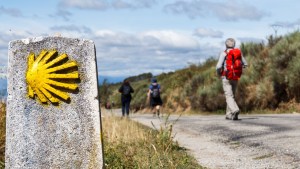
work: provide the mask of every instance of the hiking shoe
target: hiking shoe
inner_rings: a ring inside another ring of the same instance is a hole
[[[238,120],[239,111],[235,112],[234,112],[232,116],[232,120]]]
[[[226,116],[225,119],[227,120],[231,120],[233,118]]]

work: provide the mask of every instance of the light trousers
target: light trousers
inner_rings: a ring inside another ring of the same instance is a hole
[[[227,117],[231,117],[232,114],[239,111],[239,108],[235,100],[235,92],[237,87],[238,81],[236,80],[229,80],[225,78],[227,77],[222,77],[222,80],[223,88],[226,100],[227,105],[226,110],[226,115]]]

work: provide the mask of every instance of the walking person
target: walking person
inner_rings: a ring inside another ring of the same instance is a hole
[[[127,118],[129,116],[130,104],[132,98],[131,93],[135,92],[134,91],[129,82],[127,79],[125,79],[122,84],[118,91],[121,93],[122,112],[122,116],[124,117],[126,113]]]
[[[160,110],[163,103],[160,95],[161,91],[161,86],[157,83],[157,79],[155,78],[154,77],[151,81],[151,83],[149,87],[149,89],[147,95],[149,99],[150,97],[150,103],[151,111],[153,112],[153,116],[156,116],[156,114],[159,118],[160,112]]]
[[[236,102],[235,98],[235,94],[238,83],[239,78],[241,77],[243,68],[246,68],[247,64],[247,63],[240,50],[241,49],[235,48],[235,40],[232,38],[228,38],[225,42],[226,50],[220,53],[220,54],[217,65],[216,66],[217,74],[221,77],[222,81],[223,88],[226,99],[226,105],[227,103],[226,111],[226,115],[225,119],[232,120],[238,120],[238,116],[240,112],[240,110]]]

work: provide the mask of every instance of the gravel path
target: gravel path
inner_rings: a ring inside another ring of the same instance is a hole
[[[174,138],[178,141],[180,145],[188,149],[201,165],[213,169],[296,169],[300,168],[300,114],[287,114],[273,115],[240,115],[240,120],[236,121],[225,120],[223,116],[218,115],[204,116],[170,116],[167,123],[173,124]],[[148,114],[133,114],[130,118],[145,125],[158,128],[166,122],[165,118],[158,118]]]

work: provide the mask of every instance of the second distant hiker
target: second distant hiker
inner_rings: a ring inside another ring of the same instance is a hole
[[[121,93],[122,112],[122,116],[125,116],[125,113],[128,118],[129,114],[130,107],[131,97],[132,99],[131,93],[135,92],[134,91],[129,82],[126,78],[123,82],[122,86],[119,88],[119,92]]]
[[[153,110],[153,114],[155,117],[155,115],[159,116],[160,114],[160,108],[163,103],[160,95],[161,91],[161,86],[157,83],[157,79],[153,78],[151,81],[151,83],[149,87],[148,94],[147,94],[150,99],[150,104],[152,112]]]

